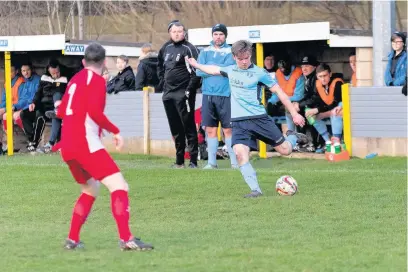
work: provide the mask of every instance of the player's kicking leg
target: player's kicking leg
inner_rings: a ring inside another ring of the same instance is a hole
[[[138,238],[134,237],[130,231],[129,222],[130,217],[129,212],[128,184],[125,180],[122,174],[119,172],[101,179],[101,183],[107,187],[111,194],[111,204],[112,214],[116,222],[120,239],[120,250],[134,250],[143,251],[152,250],[153,246],[145,243]]]
[[[275,150],[282,155],[287,156],[291,154],[294,148],[297,144],[301,144],[304,145],[309,143],[310,142],[307,136],[301,133],[294,132],[289,130],[286,134],[286,137],[284,142],[278,145],[274,146]]]
[[[72,250],[83,247],[83,244],[80,240],[80,231],[82,226],[85,222],[92,208],[94,202],[99,192],[99,182],[92,179],[87,180],[85,184],[80,184],[81,188],[81,194],[77,201],[73,210],[70,229],[69,234],[64,246],[65,249]]]

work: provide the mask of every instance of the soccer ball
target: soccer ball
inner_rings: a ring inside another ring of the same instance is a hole
[[[295,194],[297,192],[298,186],[296,180],[292,177],[287,175],[279,178],[276,183],[276,191],[277,191],[279,195],[287,196],[291,196]]]

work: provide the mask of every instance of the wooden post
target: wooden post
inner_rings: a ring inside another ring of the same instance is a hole
[[[257,43],[256,46],[256,56],[257,66],[262,67],[264,66],[264,55],[263,44],[261,43]],[[266,145],[264,142],[260,141],[259,142],[259,157],[262,158],[267,158],[266,149]],[[265,91],[263,87],[262,89],[262,102],[264,106],[265,104]]]
[[[144,147],[144,154],[149,156],[150,152],[150,101],[149,97],[150,87],[144,87],[143,90],[143,113],[144,133],[143,145]]]
[[[352,141],[351,120],[350,103],[349,88],[350,84],[343,84],[342,87],[342,95],[343,115],[343,124],[344,140],[346,147],[347,150],[350,156],[352,155]]]
[[[5,54],[5,81],[6,103],[6,108],[7,130],[7,144],[8,156],[12,156],[14,152],[13,137],[13,124],[12,109],[12,105],[11,76],[11,56],[10,52],[6,51]]]

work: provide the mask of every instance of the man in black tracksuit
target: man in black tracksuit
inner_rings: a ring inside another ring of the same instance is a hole
[[[185,36],[186,32],[184,26],[178,21],[172,21],[168,27],[171,39],[163,45],[159,52],[158,59],[158,64],[159,88],[162,88],[163,94],[163,102],[172,135],[174,136],[176,151],[176,162],[174,167],[179,168],[184,168],[184,159],[186,143],[186,137],[190,153],[190,168],[197,168],[198,144],[196,126],[194,120],[196,90],[200,87],[200,77],[197,77],[194,70],[185,61],[186,56],[197,59],[198,55],[198,51],[195,46],[185,40]]]

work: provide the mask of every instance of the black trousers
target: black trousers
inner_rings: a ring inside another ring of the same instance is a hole
[[[29,142],[33,142],[35,147],[37,147],[39,143],[45,127],[46,121],[50,120],[45,116],[45,111],[48,110],[52,110],[52,108],[50,109],[39,109],[31,112],[27,109],[21,111],[20,116],[23,124],[24,130],[28,139]]]
[[[196,93],[190,95],[188,102],[190,111],[188,111],[186,103],[185,90],[180,90],[176,92],[164,93],[163,98],[163,102],[172,135],[174,137],[176,152],[176,164],[180,165],[184,164],[184,158],[186,146],[186,138],[188,143],[188,147],[190,154],[190,162],[197,164],[198,150],[198,145],[197,132],[194,117]]]

